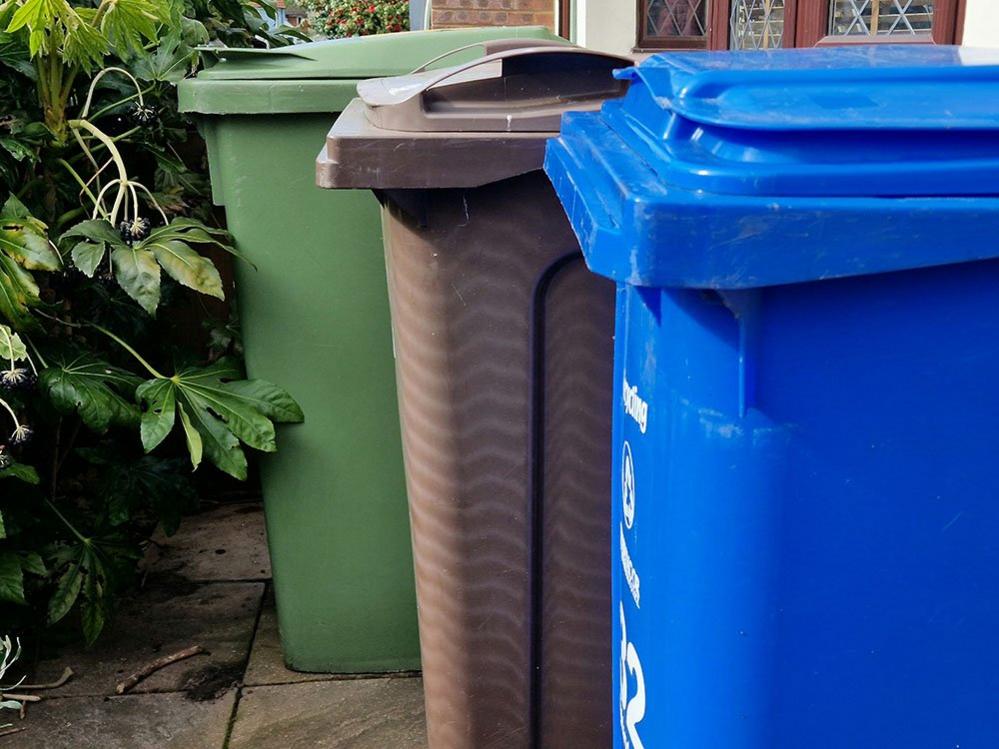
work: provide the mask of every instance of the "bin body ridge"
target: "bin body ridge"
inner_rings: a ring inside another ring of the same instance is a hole
[[[600,727],[575,718],[581,714],[608,727],[601,713],[609,692],[605,680],[592,678],[610,669],[605,599],[609,592],[606,487],[609,465],[612,287],[586,270],[567,223],[552,222],[552,189],[540,172],[469,190],[436,190],[426,195],[424,229],[396,203],[389,202],[385,233],[417,581],[429,741],[433,747],[529,747],[531,710],[539,712],[542,746],[596,745]],[[533,660],[540,670],[539,704],[531,707]],[[532,621],[532,596],[542,601]]]

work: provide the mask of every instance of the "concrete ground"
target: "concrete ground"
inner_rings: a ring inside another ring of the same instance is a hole
[[[262,510],[258,503],[221,505],[188,519],[174,538],[158,538],[148,559],[148,573],[142,590],[124,602],[110,630],[90,652],[82,648],[63,651],[40,663],[33,682],[51,682],[69,665],[77,675],[63,687],[44,693],[46,700],[31,706],[24,721],[12,721],[21,732],[0,737],[0,749],[302,749],[421,749],[426,746],[421,680],[413,674],[363,678],[291,672],[282,663],[272,595]],[[115,683],[156,658],[198,644],[208,652],[163,668],[124,696],[114,696]]]

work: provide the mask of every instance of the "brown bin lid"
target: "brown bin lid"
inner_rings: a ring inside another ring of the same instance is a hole
[[[565,111],[597,109],[605,99],[623,96],[628,84],[613,77],[613,70],[633,64],[630,59],[566,45],[536,45],[505,49],[460,66],[436,71],[419,70],[409,75],[363,81],[358,86],[359,98],[349,105],[328,134],[326,147],[317,159],[317,182],[321,187],[385,189],[475,187],[542,168],[545,140],[558,133],[561,116]]]

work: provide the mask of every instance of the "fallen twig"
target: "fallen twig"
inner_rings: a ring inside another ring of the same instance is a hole
[[[116,685],[115,692],[118,696],[127,693],[142,681],[157,671],[172,664],[205,652],[204,647],[196,645],[169,655],[156,659],[125,679]]]
[[[18,689],[26,691],[39,691],[59,688],[67,683],[75,674],[70,667],[66,667],[60,677],[56,680],[52,682],[39,684],[21,684],[17,685]]]
[[[17,727],[11,728],[4,730],[0,730],[0,738],[8,736],[19,733],[28,729],[25,725],[21,727]]]
[[[15,693],[0,692],[0,701],[11,700],[23,703],[32,702],[41,702],[42,697],[35,695],[30,695]]]

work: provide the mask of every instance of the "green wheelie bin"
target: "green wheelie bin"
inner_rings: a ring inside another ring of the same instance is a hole
[[[266,50],[224,49],[212,51],[218,62],[179,86],[180,110],[195,113],[207,144],[214,201],[225,208],[228,224],[246,261],[237,265],[237,295],[249,375],[279,383],[293,393],[306,412],[306,422],[283,429],[279,453],[262,457],[261,474],[279,625],[287,666],[300,671],[365,672],[416,669],[420,664],[412,558],[379,211],[367,191],[326,191],[315,186],[315,152],[334,120],[354,97],[358,80],[406,73],[442,55],[449,66],[482,55],[489,39],[555,39],[542,27],[496,28],[403,33],[319,42]]]

